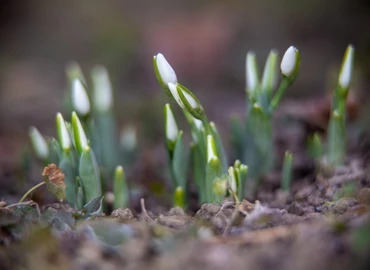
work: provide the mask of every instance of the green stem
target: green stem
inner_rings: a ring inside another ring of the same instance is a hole
[[[39,187],[45,184],[45,182],[42,182],[33,187],[25,193],[23,197],[20,199],[19,203],[20,203],[32,192]]]
[[[291,82],[288,78],[284,77],[283,76],[283,80],[281,82],[279,87],[272,100],[270,104],[269,112],[272,113],[279,104],[286,90],[289,86],[291,83]]]
[[[212,135],[212,129],[208,120],[206,116],[202,119],[203,124],[205,128],[206,134],[208,135]]]

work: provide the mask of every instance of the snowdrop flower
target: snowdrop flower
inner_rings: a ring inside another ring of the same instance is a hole
[[[349,88],[351,80],[353,67],[354,53],[354,47],[351,45],[349,45],[346,50],[341,69],[339,77],[339,83],[342,88],[347,89]]]
[[[68,130],[66,126],[65,122],[61,113],[58,113],[56,117],[57,129],[58,136],[59,142],[63,150],[68,151],[72,145]]]
[[[90,111],[90,102],[85,88],[79,79],[75,79],[73,82],[72,87],[72,101],[74,108],[77,112],[78,113],[83,116],[88,114]]]
[[[168,85],[169,83],[176,84],[177,82],[177,77],[175,72],[164,56],[160,53],[159,53],[155,56],[154,57],[155,61],[158,72],[161,79],[165,85]]]
[[[33,127],[31,127],[29,131],[29,134],[33,148],[37,157],[44,160],[47,159],[49,155],[49,151],[47,143],[45,139],[38,130],[37,128]]]
[[[178,136],[179,132],[177,124],[170,105],[166,103],[165,108],[165,126],[166,138],[170,141],[175,142]]]
[[[291,77],[295,72],[296,71],[299,64],[299,52],[294,46],[290,46],[285,53],[282,59],[281,64],[281,73],[287,77]]]
[[[105,112],[103,111],[108,111],[112,107],[113,101],[112,92],[112,88],[108,73],[105,67],[101,66],[97,66],[93,68],[92,72],[92,76],[94,87],[93,89],[94,99],[93,98],[95,108],[100,111]]]
[[[185,108],[185,107],[178,94],[177,88],[175,84],[171,83],[168,83],[168,87],[173,97],[179,105],[181,108]]]

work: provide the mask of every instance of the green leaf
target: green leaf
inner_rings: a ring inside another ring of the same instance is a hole
[[[226,172],[227,168],[227,158],[223,145],[221,138],[215,124],[212,121],[210,124],[212,135],[214,139],[215,145],[219,160],[220,159],[222,167],[221,170],[224,172]]]
[[[202,152],[198,143],[193,142],[190,146],[190,150],[191,156],[190,154],[191,162],[191,170],[193,174],[193,178],[199,194],[199,201],[201,204],[207,201],[206,188],[206,180],[205,182],[206,176],[206,157],[204,153]]]
[[[52,163],[59,163],[59,162],[62,157],[62,151],[60,146],[58,142],[58,141],[53,138],[48,142],[48,143],[50,151],[49,158],[49,162]]]
[[[214,186],[213,188],[214,183],[213,182],[222,176],[221,165],[220,160],[215,156],[213,156],[208,162],[206,168],[206,202],[212,203],[216,202],[220,202],[222,201],[224,196],[220,196],[219,194],[214,194]]]
[[[115,170],[113,185],[114,199],[114,209],[123,208],[124,208],[128,207],[129,201],[129,194],[124,170],[122,166],[117,166]]]
[[[67,202],[71,204],[73,207],[77,207],[76,194],[77,196],[77,187],[75,179],[76,179],[77,173],[77,167],[74,161],[73,154],[70,150],[69,152],[64,152],[60,161],[59,166],[59,167],[65,175],[66,191],[66,198]]]
[[[244,142],[245,136],[244,127],[241,122],[240,119],[234,116],[235,117],[231,117],[230,122],[231,120],[231,126],[230,131],[231,129],[230,135],[230,139],[232,154],[231,156],[235,159],[236,158],[242,158],[243,156]]]
[[[87,146],[81,154],[80,158],[79,173],[83,189],[83,192],[85,196],[85,201],[90,201],[97,197],[102,196],[101,183],[99,168],[97,164],[95,156],[92,150]]]
[[[178,186],[175,190],[174,195],[174,207],[180,207],[184,209],[186,204],[185,193],[182,187]]]
[[[173,172],[176,184],[176,186],[180,186],[185,192],[186,188],[187,165],[187,151],[186,151],[182,137],[182,132],[180,132],[176,140],[175,146],[174,148],[172,162],[171,160]]]
[[[101,213],[102,209],[102,203],[104,196],[100,196],[91,200],[84,206],[82,210],[87,216],[88,217],[95,216]]]
[[[281,175],[281,186],[282,190],[287,191],[289,191],[291,186],[291,181],[293,169],[293,157],[292,153],[288,152],[285,152],[283,165]]]
[[[328,139],[328,159],[329,163],[335,166],[339,166],[344,164],[346,149],[346,136],[345,121],[343,116],[336,110],[334,110],[331,115],[329,122]]]
[[[245,145],[243,163],[248,164],[249,168],[249,174],[252,179],[257,179],[269,172],[273,168],[274,164],[274,146],[273,142],[271,120],[270,115],[263,111],[259,104],[255,103],[249,107],[248,111],[248,115],[246,125],[246,130]]]
[[[81,186],[78,186],[77,192],[77,196],[76,201],[77,209],[81,209],[83,208],[84,196],[83,190]],[[76,183],[80,182],[78,181],[79,177],[76,178]]]

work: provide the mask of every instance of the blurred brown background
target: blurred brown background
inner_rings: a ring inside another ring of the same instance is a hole
[[[46,135],[55,135],[54,118],[56,112],[62,110],[63,97],[66,90],[65,65],[70,60],[78,61],[87,75],[92,65],[103,64],[109,69],[116,96],[115,107],[120,125],[131,123],[138,125],[144,142],[162,140],[162,107],[168,100],[156,81],[152,66],[152,56],[158,52],[162,52],[176,71],[180,82],[190,88],[201,100],[210,118],[220,125],[223,133],[227,132],[227,120],[232,113],[244,114],[245,96],[244,92],[245,78],[244,62],[247,50],[254,50],[257,54],[261,69],[270,49],[275,48],[282,54],[293,43],[301,52],[301,70],[297,81],[288,91],[287,98],[304,98],[323,95],[334,86],[341,59],[347,44],[352,43],[356,49],[356,65],[354,88],[365,93],[370,79],[370,2],[366,0],[340,0],[334,1],[312,0],[218,1],[214,0],[192,1],[186,0],[178,1],[162,0],[158,1],[140,0],[121,1],[117,0],[39,0],[25,1],[7,0],[0,3],[0,167],[17,161],[22,147],[26,141],[28,126],[35,125]]]

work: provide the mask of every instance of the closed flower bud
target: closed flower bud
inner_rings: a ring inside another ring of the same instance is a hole
[[[44,160],[48,158],[49,154],[49,151],[48,146],[46,141],[37,128],[33,127],[31,127],[29,133],[29,134],[33,148],[37,157],[40,159]]]
[[[112,88],[108,73],[108,72],[105,67],[101,66],[97,66],[93,68],[92,72],[93,86],[94,84],[93,91],[93,96],[94,108],[102,112],[110,110],[112,107],[113,100],[112,93]]]
[[[59,142],[61,146],[64,151],[68,151],[70,149],[71,145],[71,140],[65,122],[61,113],[58,113],[56,117],[56,121],[58,138]]]
[[[90,102],[85,88],[79,79],[75,79],[73,82],[72,87],[72,100],[73,106],[76,111],[78,114],[83,116],[87,115],[90,111]]]
[[[177,82],[177,77],[175,72],[164,56],[160,53],[158,53],[155,57],[154,55],[156,67],[158,71],[160,78],[165,85],[168,85],[169,83],[176,84]]]
[[[339,77],[339,83],[342,88],[347,89],[349,88],[352,76],[353,65],[354,55],[354,47],[351,45],[349,45],[346,50],[345,55],[343,60],[341,69]]]
[[[165,115],[165,128],[166,138],[171,141],[174,142],[175,142],[178,136],[179,132],[174,115],[173,114],[171,107],[169,104],[166,104],[164,113]]]
[[[85,132],[79,119],[75,111],[72,114],[72,123],[73,133],[75,141],[76,147],[79,153],[83,152],[85,149],[89,148],[88,141]]]
[[[290,46],[285,53],[281,62],[281,71],[283,75],[287,77],[292,77],[290,76],[294,75],[298,70],[300,58],[299,60],[299,52],[294,46]]]

